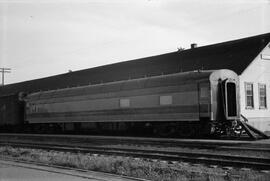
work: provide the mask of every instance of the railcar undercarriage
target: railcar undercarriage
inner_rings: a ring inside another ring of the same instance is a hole
[[[215,121],[211,122],[203,119],[203,120],[196,122],[150,122],[136,122],[138,123],[131,122],[91,123],[92,124],[78,123],[70,123],[30,124],[26,124],[18,126],[14,126],[6,125],[1,127],[0,132],[32,133],[36,133],[49,134],[53,133],[56,134],[77,134],[100,135],[108,135],[131,136],[148,136],[163,137],[186,138],[207,138],[238,139],[242,138],[259,139],[265,139],[269,138],[267,135],[252,126],[247,123],[248,119],[241,115],[242,120],[226,121]]]

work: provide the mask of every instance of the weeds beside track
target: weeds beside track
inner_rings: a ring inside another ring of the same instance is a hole
[[[136,144],[137,146],[130,147],[126,145],[127,143],[130,145],[136,143],[131,141],[133,139],[117,139],[113,140],[112,137],[95,137],[96,139],[89,143],[86,139],[74,139],[77,137],[70,137],[69,142],[61,142],[62,136],[48,141],[44,140],[44,135],[40,137],[27,135],[23,139],[22,137],[12,140],[0,141],[1,145],[8,145],[18,147],[35,148],[40,149],[53,150],[69,152],[75,152],[90,153],[108,155],[116,155],[134,157],[153,159],[157,159],[167,161],[182,161],[195,163],[212,164],[224,166],[231,166],[240,168],[245,167],[256,169],[270,169],[270,159],[261,157],[251,156],[229,155],[230,150],[239,151],[249,151],[270,153],[270,148],[263,145],[265,147],[256,147],[247,144],[243,144],[238,146],[232,142],[225,141],[224,143],[217,141],[218,142],[211,141],[207,142],[190,141],[178,142],[174,140],[172,142],[163,140],[158,142],[157,140],[151,141],[151,139],[145,140],[137,139]],[[209,153],[201,152],[198,149],[196,152],[173,150],[163,150],[167,147],[172,145],[175,147],[182,147],[180,146],[195,148],[206,149],[204,148],[215,150],[218,152],[213,151]],[[150,148],[141,147],[137,145],[154,145],[160,147]],[[228,154],[224,154],[219,153],[218,150],[228,151]],[[115,146],[110,146],[114,141]],[[83,144],[87,142],[87,145]],[[109,146],[103,146],[108,144]]]

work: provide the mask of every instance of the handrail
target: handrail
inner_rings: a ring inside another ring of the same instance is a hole
[[[248,119],[244,116],[241,114],[241,117],[245,120],[243,121],[248,122]]]
[[[254,133],[258,135],[259,136],[260,136],[264,139],[269,139],[269,136],[264,133],[256,128],[252,126],[247,123],[248,121],[248,119],[244,116],[241,114],[241,117],[245,120],[243,121],[239,120],[240,122],[243,126],[243,127],[249,136],[250,136],[254,139],[258,139],[259,138],[255,136]]]

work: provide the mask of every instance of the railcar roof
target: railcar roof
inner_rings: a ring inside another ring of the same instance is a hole
[[[121,81],[105,83],[76,87],[68,88],[36,92],[30,95],[31,99],[45,99],[55,97],[66,97],[78,95],[91,94],[106,93],[118,91],[131,90],[145,88],[150,88],[164,86],[170,86],[189,83],[191,82],[193,83],[196,81],[209,80],[211,74],[213,70],[209,71],[195,71],[179,73],[164,75],[155,76]]]
[[[22,91],[25,92],[36,92],[40,90],[61,89],[61,88],[72,87],[116,81],[164,74],[169,74],[173,73],[191,71],[201,69],[229,69],[234,71],[238,74],[241,74],[246,68],[262,50],[270,41],[270,33],[260,35],[237,40],[190,49],[178,52],[173,52],[155,56],[122,62],[73,72],[29,81],[7,85],[0,88],[0,96],[17,93]]]

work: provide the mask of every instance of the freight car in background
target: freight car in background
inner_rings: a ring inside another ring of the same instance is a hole
[[[4,132],[15,131],[21,129],[21,126],[23,126],[24,115],[25,111],[24,106],[24,101],[19,97],[24,97],[20,94],[11,94],[9,95],[1,96],[0,101],[0,131],[6,131]]]
[[[197,71],[171,74],[121,81],[56,90],[44,91],[28,94],[24,99],[26,104],[25,111],[25,124],[35,130],[41,130],[46,131],[50,130],[67,131],[92,132],[98,131],[103,133],[114,132],[147,131],[147,132],[164,136],[173,135],[183,136],[198,135],[222,134],[232,127],[233,122],[240,119],[239,102],[239,82],[237,74],[230,70],[218,70],[214,71]]]

